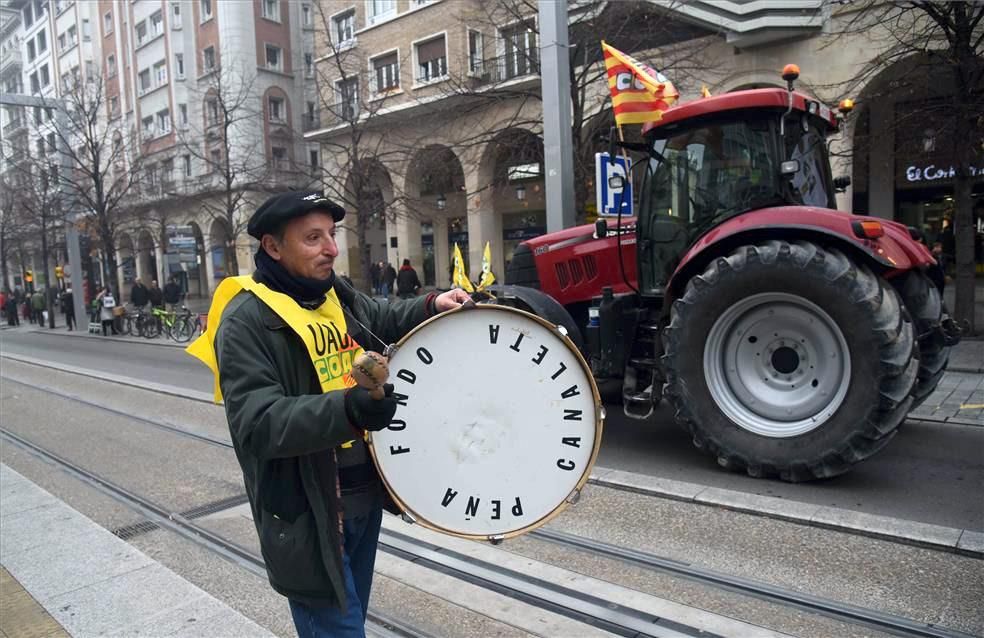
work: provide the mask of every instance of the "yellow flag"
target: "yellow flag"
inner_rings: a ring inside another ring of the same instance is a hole
[[[491,270],[491,263],[490,242],[487,242],[484,249],[482,264],[481,278],[478,286],[478,290],[483,290],[495,282],[495,277]]]
[[[454,245],[453,262],[453,273],[452,284],[468,292],[474,292],[474,288],[466,274],[462,255],[456,241]]]

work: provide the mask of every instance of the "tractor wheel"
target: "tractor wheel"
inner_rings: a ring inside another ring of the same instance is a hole
[[[941,324],[945,309],[938,290],[924,273],[917,271],[912,271],[893,282],[914,321],[919,349],[919,367],[917,381],[912,390],[913,401],[910,411],[923,403],[936,388],[946,369],[951,347],[946,346],[944,334]]]
[[[778,475],[784,481],[799,481],[836,476],[883,448],[891,439],[910,408],[918,366],[913,326],[894,289],[863,265],[854,263],[841,252],[804,241],[791,242],[774,240],[741,247],[715,260],[688,284],[685,294],[672,305],[670,326],[664,331],[666,394],[675,404],[677,420],[689,430],[696,446],[715,456],[720,465],[756,476]]]

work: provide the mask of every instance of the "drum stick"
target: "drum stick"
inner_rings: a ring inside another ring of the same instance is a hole
[[[365,351],[358,355],[353,363],[352,376],[358,385],[368,390],[371,397],[375,399],[382,399],[384,395],[383,385],[387,382],[389,374],[388,361],[383,355],[370,351]]]

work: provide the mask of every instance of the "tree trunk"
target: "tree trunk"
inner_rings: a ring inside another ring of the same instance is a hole
[[[12,291],[11,283],[8,274],[7,256],[6,245],[6,232],[0,232],[0,280],[2,280],[0,287],[7,292]]]
[[[55,328],[53,291],[52,280],[49,276],[53,270],[49,267],[50,257],[50,253],[47,238],[47,226],[42,213],[41,236],[42,266],[45,276],[45,290],[43,291],[45,299],[45,307],[48,313],[48,324],[51,329]]]
[[[105,258],[104,261],[104,285],[109,285],[115,295],[122,298],[122,290],[120,285],[115,247],[115,243],[111,234],[104,232],[102,238],[102,245]]]

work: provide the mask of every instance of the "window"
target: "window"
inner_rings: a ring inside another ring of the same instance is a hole
[[[36,158],[42,158],[46,156],[45,149],[44,138],[38,138],[36,141]]]
[[[67,41],[68,42],[66,33],[63,33],[58,36],[59,51],[64,52],[68,47]]]
[[[32,39],[27,41],[27,54],[29,62],[33,61],[37,56],[35,41]]]
[[[150,16],[150,25],[151,37],[155,37],[163,33],[163,16],[161,11],[158,11]]]
[[[173,158],[168,158],[162,162],[161,169],[161,177],[162,183],[166,185],[173,184],[174,178],[174,162]]]
[[[309,152],[309,163],[311,168],[318,168],[320,165],[319,158],[319,154],[318,150],[312,149]]]
[[[209,47],[203,50],[203,66],[206,72],[214,70],[216,65],[215,54],[214,47]]]
[[[157,184],[157,168],[156,164],[150,164],[145,167],[145,185],[148,192],[154,191]]]
[[[181,29],[182,25],[182,21],[181,6],[179,2],[172,2],[171,7],[172,11],[171,28],[175,30]]]
[[[116,76],[117,72],[115,55],[111,54],[106,57],[106,74],[109,79]]]
[[[305,27],[313,27],[313,19],[311,6],[305,3],[302,7],[302,25]]]
[[[211,98],[206,101],[206,122],[208,126],[211,126],[217,124],[219,119],[219,108],[217,99]]]
[[[67,46],[70,47],[74,46],[78,43],[77,30],[74,25],[68,28],[67,33]]]
[[[354,39],[355,25],[355,12],[354,9],[332,18],[333,28],[333,34],[336,47],[352,41]]]
[[[189,121],[188,116],[187,104],[178,104],[179,116],[179,123],[182,127],[187,126]]]
[[[40,90],[40,86],[38,74],[39,73],[35,72],[30,75],[29,81],[32,93],[38,93]]]
[[[61,83],[63,91],[69,91],[72,86],[71,74],[67,71],[61,75]]]
[[[312,101],[308,101],[306,104],[306,111],[304,117],[304,123],[307,128],[313,128],[318,122],[318,116],[316,103]]]
[[[40,82],[42,88],[49,86],[50,82],[50,78],[48,65],[45,65],[40,68]]]
[[[353,120],[357,115],[359,110],[358,99],[358,77],[352,77],[336,82],[336,103],[338,111],[338,115],[345,120]]]
[[[204,22],[212,18],[212,0],[199,0],[200,4],[200,10],[201,22]]]
[[[42,29],[43,30],[39,31],[36,37],[37,41],[37,46],[39,54],[47,51],[47,46],[46,31]]]
[[[262,0],[261,4],[262,8],[262,16],[267,19],[280,22],[280,0]]]
[[[32,25],[34,20],[32,6],[29,2],[23,9],[22,12],[24,28],[26,29]]]
[[[120,115],[120,103],[119,96],[115,95],[110,97],[110,117],[116,117]]]
[[[276,170],[287,170],[288,166],[287,149],[283,147],[272,147],[271,150],[272,162]]]
[[[536,34],[529,24],[520,24],[501,31],[505,50],[504,68],[505,78],[507,79],[537,72],[538,68]]]
[[[280,48],[276,46],[267,44],[265,48],[266,56],[266,68],[277,71],[281,70],[282,54]]]
[[[83,41],[91,41],[91,30],[90,23],[88,19],[83,19],[82,23],[82,27]]]
[[[214,149],[210,151],[209,156],[211,167],[213,171],[217,171],[221,170],[221,162],[222,158],[220,149]]]
[[[468,70],[472,73],[482,73],[484,69],[484,47],[483,36],[481,32],[472,30],[468,30]]]
[[[184,62],[182,53],[175,53],[175,75],[177,79],[183,79],[185,75]]]
[[[148,68],[139,73],[138,77],[138,81],[139,93],[141,94],[151,89],[152,85],[151,78],[151,72]]]
[[[375,24],[391,17],[396,13],[396,0],[366,0],[367,16],[369,24]]]
[[[270,97],[268,100],[268,115],[271,122],[283,123],[285,120],[285,102],[283,98],[275,97]]]
[[[113,25],[112,12],[110,11],[103,14],[103,27],[104,35],[110,35],[113,31]]]
[[[155,64],[153,68],[154,72],[154,75],[156,79],[156,86],[161,86],[167,83],[167,70],[166,65],[164,60],[162,60]]]
[[[314,70],[313,53],[304,53],[304,59],[305,77],[314,77]]]
[[[184,174],[187,178],[192,176],[192,160],[190,155],[186,154],[182,156],[183,170]]]
[[[142,132],[145,137],[151,137],[153,133],[154,118],[153,116],[149,116],[142,119]]]
[[[165,109],[157,113],[156,117],[158,133],[162,135],[171,132],[171,119],[169,109]]]
[[[33,113],[34,115],[34,122],[37,126],[42,123],[42,109],[39,107],[34,107]]]
[[[417,53],[417,82],[423,82],[430,81],[447,75],[447,63],[445,43],[444,35],[416,45]]]
[[[376,59],[372,62],[374,74],[374,93],[380,93],[399,88],[399,77],[398,54],[395,52]]]
[[[144,44],[147,40],[148,36],[147,26],[145,21],[142,21],[136,25],[135,29],[136,33],[137,45],[140,46]]]

